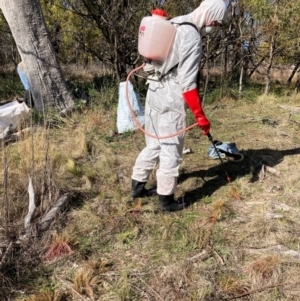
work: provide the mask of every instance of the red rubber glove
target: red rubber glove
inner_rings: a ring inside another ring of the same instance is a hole
[[[203,111],[201,103],[201,100],[197,89],[194,89],[183,93],[183,96],[188,106],[194,115],[197,122],[199,126],[204,133],[204,135],[208,135],[210,128],[210,123],[208,119],[206,117]]]

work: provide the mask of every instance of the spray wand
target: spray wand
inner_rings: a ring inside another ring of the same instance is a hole
[[[224,167],[224,163],[220,155],[220,154],[215,145],[215,141],[214,143],[213,138],[209,131],[207,134],[207,136],[209,140],[212,144],[217,154],[219,159],[220,159],[221,165],[221,167],[226,176],[228,182],[231,182],[231,180],[227,172]]]

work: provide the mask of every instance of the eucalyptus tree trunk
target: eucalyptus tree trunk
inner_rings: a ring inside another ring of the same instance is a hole
[[[55,107],[60,110],[68,109],[74,106],[74,102],[67,88],[65,80],[59,65],[57,57],[53,49],[47,29],[43,17],[39,0],[0,0],[0,7],[10,28],[22,60],[25,66],[25,74],[27,75],[34,104],[36,109],[40,111],[47,107]]]

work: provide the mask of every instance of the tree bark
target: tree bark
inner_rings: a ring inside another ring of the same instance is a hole
[[[28,79],[34,102],[35,108],[40,111],[47,107],[56,107],[61,110],[73,107],[74,103],[72,97],[67,88],[65,80],[59,65],[57,57],[53,49],[47,29],[44,20],[41,9],[40,2],[37,0],[0,0],[0,7],[10,28],[22,60],[26,68],[25,73]]]

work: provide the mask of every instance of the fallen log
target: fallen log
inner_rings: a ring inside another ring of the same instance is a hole
[[[60,214],[64,211],[66,210],[69,205],[71,199],[71,195],[68,193],[66,193],[59,198],[56,203],[45,215],[38,223],[37,225],[38,231],[43,231],[47,230],[50,226],[53,220]]]

